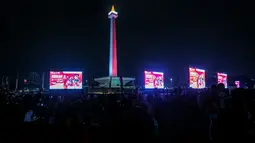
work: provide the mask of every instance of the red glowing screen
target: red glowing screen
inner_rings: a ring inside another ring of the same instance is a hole
[[[82,72],[78,71],[51,71],[50,74],[50,89],[82,89]]]
[[[145,88],[149,89],[158,88],[164,88],[164,73],[160,72],[145,71],[144,73],[145,75]]]
[[[240,81],[235,81],[236,88],[240,88]]]
[[[227,74],[223,73],[217,73],[218,84],[221,83],[223,83],[226,89],[228,87],[227,82]]]
[[[189,68],[189,83],[191,88],[199,89],[204,88],[205,88],[206,84],[205,79],[205,70],[194,68]]]

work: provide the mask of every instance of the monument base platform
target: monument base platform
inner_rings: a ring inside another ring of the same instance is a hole
[[[98,83],[98,86],[95,86],[89,89],[88,91],[89,93],[100,94],[120,94],[126,92],[131,92],[135,90],[135,78],[127,77],[100,77],[102,78],[97,78],[93,79]]]

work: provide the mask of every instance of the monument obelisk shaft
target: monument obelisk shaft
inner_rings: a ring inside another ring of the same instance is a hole
[[[109,11],[108,16],[110,20],[110,47],[109,64],[109,76],[113,77],[117,77],[117,53],[116,36],[116,25],[115,20],[118,16],[118,14],[115,10],[114,6],[112,6],[112,8],[110,12]]]

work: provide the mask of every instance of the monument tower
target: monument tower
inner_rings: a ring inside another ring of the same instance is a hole
[[[109,62],[109,75],[108,77],[104,77],[96,78],[94,80],[99,83],[99,87],[103,87],[109,89],[108,92],[115,93],[121,88],[133,88],[134,86],[133,87],[135,79],[136,78],[128,77],[121,77],[123,76],[118,77],[117,60],[117,56],[116,29],[116,19],[118,16],[118,12],[115,11],[115,7],[113,6],[112,5],[111,10],[108,14],[108,18],[110,19],[110,43]]]
[[[117,77],[117,55],[116,38],[116,25],[115,20],[118,16],[118,14],[115,10],[114,6],[112,6],[112,8],[110,12],[108,13],[108,17],[110,20],[110,46],[109,63],[109,76],[112,77]]]

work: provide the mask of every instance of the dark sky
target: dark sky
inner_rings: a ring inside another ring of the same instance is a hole
[[[95,76],[108,76],[109,38],[109,21],[107,14],[110,10],[112,4],[114,3],[119,14],[117,21],[117,40],[119,75],[130,76],[141,76],[145,69],[163,71],[170,77],[183,76],[188,70],[188,66],[190,65],[205,69],[211,72],[223,71],[232,74],[248,74],[253,77],[255,70],[254,66],[255,58],[254,41],[254,15],[252,12],[253,5],[241,0],[126,0],[118,0],[114,1],[108,0],[70,0],[31,1],[15,0],[2,4],[2,8],[1,16],[4,22],[1,25],[1,34],[4,38],[1,41],[1,55],[0,60],[4,62],[1,67],[0,75],[6,74],[23,73],[34,71],[38,72],[47,71],[50,69],[82,69],[86,77]]]

